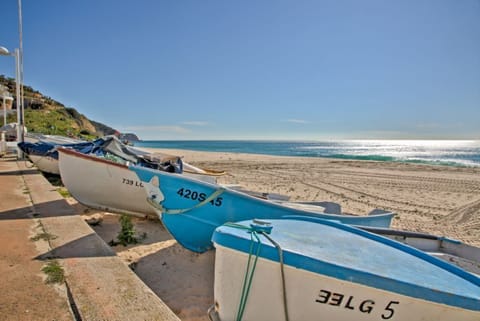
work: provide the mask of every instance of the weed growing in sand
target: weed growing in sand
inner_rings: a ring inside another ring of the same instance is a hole
[[[42,270],[47,276],[47,278],[45,282],[50,284],[53,283],[60,283],[64,282],[65,278],[63,269],[59,262],[56,260],[50,260],[42,269]]]
[[[39,233],[33,237],[29,238],[33,241],[37,241],[42,240],[46,241],[53,240],[57,238],[58,237],[54,235],[46,232],[41,232],[43,233]]]
[[[119,233],[118,237],[117,237],[121,244],[125,246],[128,244],[136,244],[138,241],[135,236],[135,230],[130,216],[125,215],[121,215],[120,219],[121,229],[120,233]]]
[[[72,197],[71,196],[71,195],[67,189],[63,187],[61,187],[57,189],[58,193],[64,198]]]
[[[140,237],[135,236],[136,232],[130,216],[122,214],[119,219],[121,226],[121,230],[117,236],[118,242],[113,240],[109,242],[109,245],[114,246],[121,244],[125,246],[129,244],[136,244],[142,239],[146,238],[146,232]]]

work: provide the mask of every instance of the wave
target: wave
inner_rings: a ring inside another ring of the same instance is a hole
[[[388,162],[410,163],[430,165],[438,165],[458,167],[479,167],[480,164],[470,160],[458,159],[442,159],[420,158],[408,158],[396,157],[380,155],[363,155],[341,154],[333,154],[331,155],[326,155],[321,157],[329,158],[333,158],[351,160],[377,161]]]
[[[389,162],[402,162],[435,165],[443,165],[461,167],[480,167],[480,143],[476,141],[319,141],[315,142],[295,141],[243,141],[142,141],[135,145],[142,147],[184,149],[202,151],[262,154],[281,156],[316,157]]]

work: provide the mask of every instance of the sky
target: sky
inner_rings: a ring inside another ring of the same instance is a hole
[[[25,84],[97,121],[125,132],[134,132],[143,140],[271,139],[280,140],[370,139],[480,139],[480,0],[248,0],[236,1],[214,0],[148,0],[130,1],[108,0],[55,1],[22,0],[23,26],[24,78]],[[17,0],[1,0],[0,45],[12,50],[19,47]],[[14,78],[14,58],[0,56],[0,73]]]

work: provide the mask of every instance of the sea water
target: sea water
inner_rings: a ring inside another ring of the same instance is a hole
[[[135,146],[141,147],[223,152],[263,154],[283,156],[318,157],[363,160],[421,163],[428,164],[456,166],[480,166],[480,141],[472,140],[353,140],[331,141],[264,141],[246,140],[168,141],[136,141]]]

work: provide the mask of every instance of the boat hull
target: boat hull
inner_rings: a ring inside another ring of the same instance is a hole
[[[196,252],[203,252],[212,248],[211,237],[216,227],[228,222],[234,222],[256,218],[260,219],[269,218],[279,218],[292,215],[309,216],[339,221],[348,224],[382,227],[389,227],[394,214],[388,213],[376,215],[360,216],[339,215],[314,212],[290,207],[277,203],[262,199],[213,184],[209,184],[178,175],[174,175],[136,166],[130,166],[131,171],[135,171],[145,187],[148,196],[166,228],[182,246]]]
[[[51,174],[60,175],[58,159],[48,156],[44,156],[29,154],[28,156],[32,162],[40,171]]]
[[[459,320],[467,321],[480,320],[480,312],[467,310],[414,298],[314,273],[290,266],[284,268],[289,319],[297,321],[307,320],[364,321],[390,320],[403,321],[411,321],[430,320],[443,321]],[[242,321],[285,320],[283,297],[283,290],[280,266],[278,262],[259,258],[255,270],[253,280],[245,307]],[[235,320],[241,296],[244,276],[248,258],[248,254],[226,247],[216,245],[214,294],[216,305],[216,311],[220,320],[225,321]]]
[[[59,169],[62,180],[65,186],[73,197],[83,204],[90,207],[111,212],[122,213],[141,217],[150,216],[157,217],[156,213],[147,202],[142,183],[138,180],[137,176],[124,165],[119,164],[93,156],[86,155],[70,150],[59,148]]]

